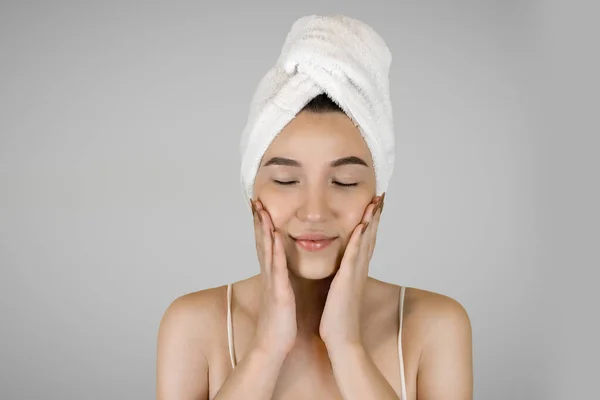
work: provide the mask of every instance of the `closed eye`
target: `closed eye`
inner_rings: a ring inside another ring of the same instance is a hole
[[[289,181],[273,180],[276,184],[286,186],[294,185],[295,184],[299,182],[297,181]],[[341,187],[353,187],[358,185],[358,183],[344,183],[336,181],[333,181],[333,185],[334,184]]]
[[[334,181],[333,183],[336,185],[343,187],[351,187],[356,186],[359,184],[357,183],[345,183]]]
[[[273,180],[276,184],[283,185],[292,185],[298,182],[296,181],[285,181]]]

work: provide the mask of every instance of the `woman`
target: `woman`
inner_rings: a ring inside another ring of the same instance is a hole
[[[383,44],[368,26],[346,17],[304,17],[292,27],[277,67],[262,80],[245,133],[251,132],[243,145],[242,179],[252,210],[260,273],[242,281],[181,296],[169,306],[161,322],[158,339],[157,376],[157,398],[161,400],[182,399],[338,399],[472,400],[472,350],[470,321],[462,305],[445,295],[383,282],[367,275],[375,244],[377,229],[383,211],[387,175],[384,169],[394,141],[385,135],[385,124],[370,130],[369,121],[380,121],[387,109],[374,99],[387,99],[387,88],[350,73],[325,75],[348,57],[339,57],[334,64],[320,57],[318,42],[293,42],[311,36],[304,33],[319,31],[319,41],[329,45],[358,31],[356,40],[345,51],[363,54],[357,48],[366,36],[369,50]],[[275,126],[265,139],[267,110],[294,110],[280,129]],[[320,60],[319,70],[303,61],[288,63],[294,55],[301,61],[297,48],[310,49],[310,60]],[[291,104],[301,96],[312,99],[296,112]],[[315,86],[290,84],[292,77],[302,83],[314,78]],[[286,86],[292,101],[280,96]],[[387,61],[383,58],[380,72],[386,72]],[[378,58],[367,55],[365,63]],[[356,95],[349,93],[362,84]],[[321,92],[313,96],[316,86]]]

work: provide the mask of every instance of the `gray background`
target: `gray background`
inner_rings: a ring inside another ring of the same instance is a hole
[[[0,313],[0,399],[147,399],[155,397],[155,353],[158,322],[169,302],[185,293],[228,283],[258,273],[250,220],[240,192],[238,141],[257,82],[276,59],[292,21],[306,14],[343,13],[369,23],[384,37],[394,56],[390,80],[397,136],[397,165],[386,199],[386,209],[371,270],[375,278],[443,293],[458,299],[470,313],[474,337],[476,399],[571,399],[586,393],[595,378],[592,355],[596,348],[591,331],[598,319],[591,306],[595,281],[583,275],[597,267],[597,203],[596,131],[585,117],[597,111],[597,102],[578,95],[598,86],[578,78],[598,67],[586,26],[594,13],[572,13],[574,8],[544,2],[490,1],[416,2],[371,0],[367,2],[269,1],[208,3],[2,2],[0,13]]]

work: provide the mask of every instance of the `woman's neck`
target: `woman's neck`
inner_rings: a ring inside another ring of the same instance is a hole
[[[331,283],[334,276],[328,278],[317,280],[307,279],[294,275],[290,270],[289,277],[294,293],[296,305],[296,309],[298,336],[302,338],[311,339],[319,335],[319,327],[321,318]]]

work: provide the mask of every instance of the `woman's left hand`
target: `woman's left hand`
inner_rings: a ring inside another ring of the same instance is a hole
[[[360,316],[363,294],[367,282],[369,265],[375,246],[376,236],[385,194],[375,197],[367,207],[360,224],[354,230],[347,246],[339,268],[330,286],[320,324],[320,335],[329,351],[339,347],[343,348],[349,346],[362,346],[360,334]]]

